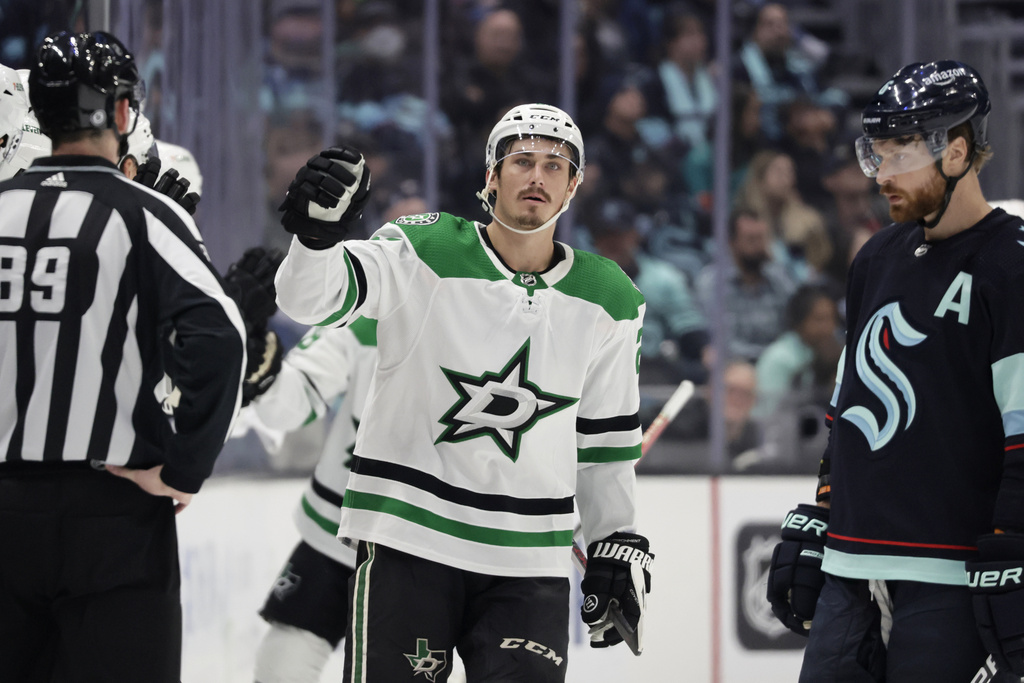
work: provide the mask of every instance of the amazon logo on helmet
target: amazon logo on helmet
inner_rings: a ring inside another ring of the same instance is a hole
[[[897,71],[862,112],[862,127],[865,135],[870,137],[889,138],[918,135],[925,136],[929,131],[948,130],[967,121],[971,122],[976,150],[983,150],[987,145],[987,120],[991,107],[988,92],[979,74],[969,65],[954,60],[942,60],[928,63],[912,62]]]
[[[39,47],[29,75],[29,98],[42,130],[46,134],[115,127],[114,114],[117,101],[127,97],[132,108],[138,110],[142,95],[142,82],[133,56],[117,38],[106,32],[78,33],[63,31],[47,37]]]

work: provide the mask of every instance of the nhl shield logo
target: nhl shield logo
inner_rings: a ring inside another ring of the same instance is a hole
[[[775,617],[767,600],[765,589],[772,555],[775,545],[781,541],[778,524],[749,524],[742,527],[737,537],[736,548],[736,619],[738,640],[746,650],[800,650],[806,645],[806,639],[791,632]]]

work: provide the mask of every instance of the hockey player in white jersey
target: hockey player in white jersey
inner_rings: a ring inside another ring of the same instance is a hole
[[[302,539],[293,551],[260,612],[271,625],[256,654],[255,680],[259,683],[317,682],[329,657],[344,635],[348,602],[347,584],[355,565],[355,552],[336,537],[356,432],[376,362],[376,321],[362,318],[343,328],[312,328],[284,358],[280,371],[264,394],[254,399],[250,407],[262,425],[279,432],[291,432],[327,415],[334,398],[345,395],[331,423],[320,458],[294,516]]]
[[[645,303],[641,294],[615,263],[554,241],[554,225],[584,178],[585,160],[582,136],[569,116],[557,108],[536,104],[513,108],[494,126],[486,147],[486,185],[480,195],[493,219],[487,226],[441,213],[403,217],[382,227],[368,240],[341,241],[360,214],[369,190],[369,173],[359,152],[345,148],[326,149],[299,171],[282,206],[284,227],[295,235],[276,279],[280,309],[299,322],[330,327],[347,325],[362,317],[376,318],[379,359],[357,439],[338,534],[359,542],[346,635],[346,681],[447,680],[453,648],[462,656],[469,681],[561,681],[565,680],[574,499],[578,504],[589,555],[582,614],[596,648],[641,638],[652,557],[647,540],[636,533],[634,460],[640,456],[638,356]]]
[[[15,70],[0,64],[0,180],[8,179],[24,169],[36,158],[50,155],[52,146],[49,138],[42,134],[35,116],[32,112],[28,96],[27,74],[29,70]]]

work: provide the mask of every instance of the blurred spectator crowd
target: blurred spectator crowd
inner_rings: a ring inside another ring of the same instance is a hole
[[[571,231],[560,225],[559,239],[612,258],[632,277],[647,299],[641,368],[644,425],[650,423],[673,386],[687,377],[699,385],[697,394],[642,465],[652,471],[696,472],[706,468],[710,396],[709,371],[716,360],[724,367],[726,439],[733,471],[814,473],[825,435],[824,418],[843,341],[845,272],[860,245],[888,219],[871,180],[862,174],[852,150],[862,104],[831,84],[830,46],[790,20],[792,9],[816,0],[782,2],[734,1],[728,90],[720,88],[722,61],[714,53],[715,0],[578,0],[573,44],[575,100],[571,112],[585,139],[586,178],[573,204]],[[501,114],[523,101],[564,105],[558,70],[562,53],[561,0],[441,0],[439,111],[431,111],[424,93],[424,4],[391,0],[336,0],[327,11],[322,0],[264,0],[265,51],[261,103],[265,116],[265,244],[284,247],[287,236],[277,226],[277,208],[296,169],[325,145],[341,139],[365,152],[375,182],[371,205],[364,213],[366,235],[397,216],[437,209],[480,221],[488,219],[474,195],[484,184],[484,150],[488,133]],[[716,276],[712,217],[717,109],[724,99],[729,109],[728,241],[723,290]],[[425,137],[430,131],[440,143],[439,206],[427,207],[423,178]],[[721,296],[726,339],[713,340],[709,325]]]

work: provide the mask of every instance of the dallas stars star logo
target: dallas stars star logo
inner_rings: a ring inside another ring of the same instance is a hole
[[[445,375],[460,397],[439,421],[448,427],[435,442],[455,443],[483,436],[490,437],[503,453],[514,462],[518,459],[521,438],[538,420],[574,404],[578,400],[544,392],[528,379],[530,341],[527,340],[505,367],[497,373],[486,372],[479,378],[443,368]]]
[[[423,673],[428,681],[434,681],[437,675],[445,669],[447,664],[445,650],[429,650],[427,639],[420,637],[417,641],[416,654],[403,654],[409,661],[414,670],[413,677]]]

